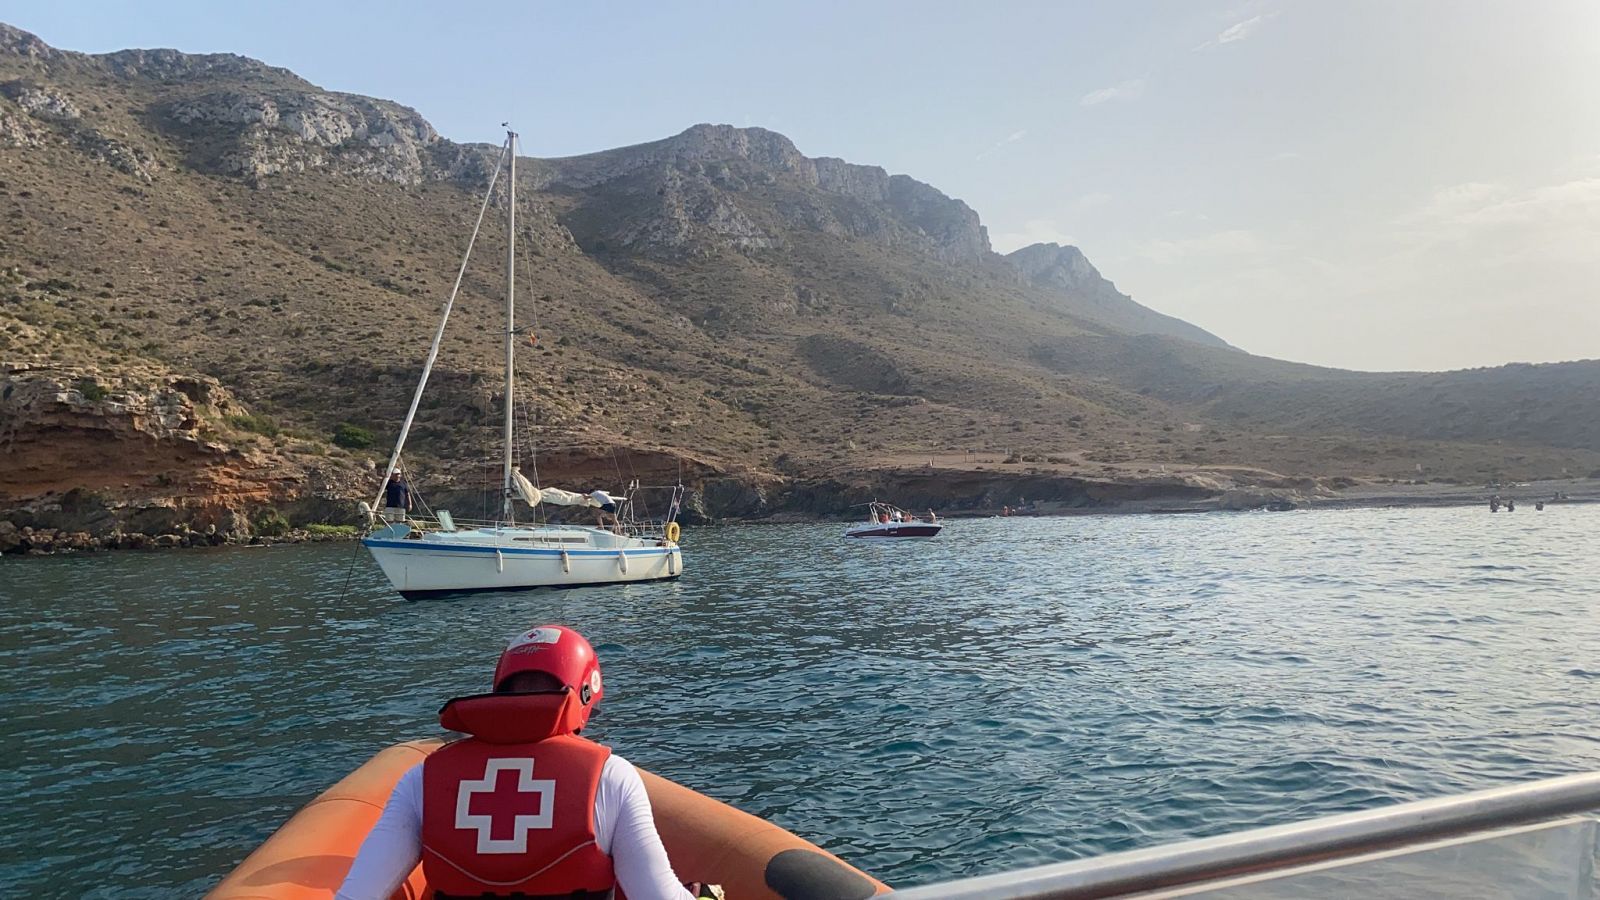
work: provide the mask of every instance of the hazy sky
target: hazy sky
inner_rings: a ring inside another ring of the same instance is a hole
[[[660,138],[702,121],[765,126],[790,136],[803,152],[882,166],[926,181],[977,208],[1001,252],[1038,240],[1077,243],[1110,279],[1143,303],[1198,324],[1253,353],[1356,369],[1433,369],[1600,357],[1600,3],[1595,0],[1384,2],[1207,2],[499,3],[80,3],[9,0],[0,17],[62,48],[97,52],[134,46],[243,53],[290,69],[326,88],[376,95],[417,107],[447,138],[497,141],[499,121],[514,120],[530,155],[567,155]]]

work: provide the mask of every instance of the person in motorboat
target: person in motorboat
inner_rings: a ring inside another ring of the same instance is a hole
[[[715,886],[679,883],[655,827],[650,801],[638,772],[626,760],[579,734],[604,693],[598,660],[589,642],[575,630],[557,624],[530,629],[512,640],[497,662],[491,693],[450,699],[440,712],[441,725],[468,736],[448,744],[402,775],[336,895],[339,900],[386,900],[420,862],[437,898],[608,896],[618,887],[632,900],[684,900],[721,893]]]

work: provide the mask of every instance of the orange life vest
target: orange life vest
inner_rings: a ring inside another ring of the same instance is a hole
[[[611,860],[597,845],[593,808],[602,770],[611,750],[563,730],[576,695],[566,694],[492,694],[452,699],[439,714],[444,727],[471,735],[430,755],[423,765],[422,868],[437,897],[608,897],[616,883]]]

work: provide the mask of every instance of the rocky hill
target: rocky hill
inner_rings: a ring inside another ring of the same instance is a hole
[[[907,489],[918,465],[918,495],[997,507],[1027,477],[1032,495],[1088,504],[1171,488],[1175,496],[1344,477],[1485,479],[1600,470],[1600,363],[1528,366],[1435,375],[1369,375],[1254,358],[1118,292],[1076,248],[1039,245],[999,256],[972,208],[909,176],[801,153],[787,137],[765,130],[699,124],[661,141],[563,159],[519,160],[519,301],[534,340],[519,374],[526,443],[537,446],[543,479],[618,482],[636,473],[693,480],[706,515],[833,511],[868,491]],[[241,57],[139,49],[95,56],[59,50],[20,30],[0,25],[0,449],[0,507],[36,521],[78,487],[125,525],[152,509],[242,532],[266,506],[335,516],[323,501],[358,497],[401,420],[498,150],[448,141],[414,111],[389,101],[324,91],[287,71]],[[410,450],[425,488],[468,493],[490,482],[498,425],[504,236],[492,225],[479,241]]]
[[[1116,289],[1113,283],[1104,278],[1077,247],[1040,243],[1018,249],[1004,257],[1030,282],[1071,300],[1077,313],[1130,333],[1166,335],[1210,346],[1229,347],[1221,339],[1194,325],[1144,307]]]

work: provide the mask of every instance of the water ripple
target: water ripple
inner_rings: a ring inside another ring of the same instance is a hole
[[[676,584],[494,595],[416,604],[398,601],[366,559],[357,558],[349,595],[339,592],[354,549],[344,545],[0,561],[0,662],[7,668],[0,731],[13,755],[0,780],[20,811],[0,820],[0,883],[41,894],[160,897],[201,893],[303,802],[386,743],[438,732],[432,716],[444,697],[485,689],[490,663],[507,636],[539,620],[571,621],[590,634],[607,666],[607,700],[593,731],[630,759],[812,838],[892,883],[907,885],[1600,767],[1597,567],[1600,508],[1492,518],[1480,510],[1386,510],[1174,517],[956,521],[938,542],[867,546],[844,543],[834,525],[700,529],[686,536],[690,577]]]

